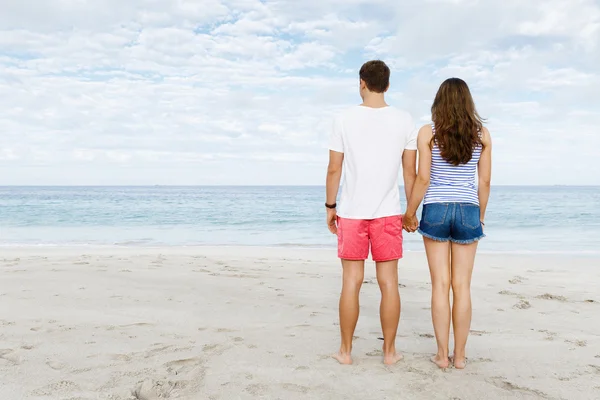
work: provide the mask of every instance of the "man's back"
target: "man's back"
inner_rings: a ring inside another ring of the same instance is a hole
[[[329,149],[344,154],[344,176],[338,216],[350,219],[374,219],[401,214],[400,199],[398,184],[398,173],[402,164],[402,154],[404,150],[416,150],[416,131],[414,123],[409,114],[393,107],[374,108],[362,106],[355,106],[344,111],[336,118]]]

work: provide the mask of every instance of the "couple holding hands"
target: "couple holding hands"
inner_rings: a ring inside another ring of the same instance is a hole
[[[403,255],[403,229],[409,232],[418,231],[423,237],[432,283],[431,311],[438,352],[431,360],[442,370],[453,364],[456,369],[463,369],[466,365],[466,345],[471,323],[471,301],[470,286],[478,240],[483,238],[484,219],[490,191],[492,143],[489,131],[483,126],[467,84],[458,78],[451,78],[441,84],[431,108],[433,122],[418,129],[409,113],[387,105],[384,96],[389,87],[390,70],[383,61],[366,62],[360,69],[360,93],[363,103],[343,111],[335,119],[329,147],[330,152],[326,186],[327,221],[329,230],[338,237],[338,255],[343,265],[343,282],[339,305],[341,345],[334,357],[342,364],[352,364],[352,340],[359,313],[359,292],[364,279],[364,264],[370,252],[376,264],[377,279],[381,292],[380,316],[384,340],[383,347],[384,363],[390,365],[402,360],[402,355],[396,351],[395,340],[400,316],[400,299],[398,287],[398,261]],[[398,175],[400,169],[403,176],[407,207],[403,215],[401,208]],[[453,354],[448,353],[451,321],[454,335]],[[423,202],[421,221],[415,214]],[[336,202],[343,172],[339,207]],[[450,289],[454,295],[450,304]]]

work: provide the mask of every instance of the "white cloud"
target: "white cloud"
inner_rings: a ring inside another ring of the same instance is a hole
[[[600,147],[597,135],[600,83],[600,6],[593,0],[526,2],[518,0],[441,0],[422,2],[379,0],[310,0],[299,2],[244,0],[132,0],[124,3],[113,0],[66,2],[58,0],[4,0],[0,20],[0,184],[321,184],[326,155],[324,148],[332,114],[341,107],[359,102],[357,70],[368,57],[384,58],[393,68],[390,102],[408,109],[419,120],[426,124],[431,101],[441,81],[451,76],[463,77],[470,85],[481,113],[487,117],[496,142],[495,183],[600,183],[593,171]]]

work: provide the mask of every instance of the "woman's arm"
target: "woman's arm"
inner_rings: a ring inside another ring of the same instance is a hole
[[[430,182],[430,175],[432,155],[430,145],[433,134],[432,129],[430,125],[425,125],[419,130],[417,142],[419,160],[418,165],[418,170],[417,175],[408,204],[405,215],[407,221],[412,220],[415,218],[417,210],[425,195]]]
[[[490,132],[485,128],[483,128],[482,141],[484,148],[481,154],[478,166],[478,195],[480,206],[480,220],[484,222],[486,210],[490,193],[491,181],[492,151],[492,142]]]

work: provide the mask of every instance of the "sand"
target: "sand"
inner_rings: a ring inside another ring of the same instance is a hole
[[[373,264],[368,262],[354,349],[355,366],[340,366],[329,356],[338,349],[337,301],[340,288],[340,269],[334,250],[245,248],[212,248],[1,249],[0,254],[0,400],[35,399],[361,399],[600,399],[600,274],[599,259],[567,256],[479,255],[473,279],[474,317],[468,348],[468,369],[440,371],[428,360],[436,349],[430,317],[430,283],[424,253],[411,253],[401,262],[400,275],[403,310],[397,342],[406,359],[391,368],[382,364],[377,288]]]

